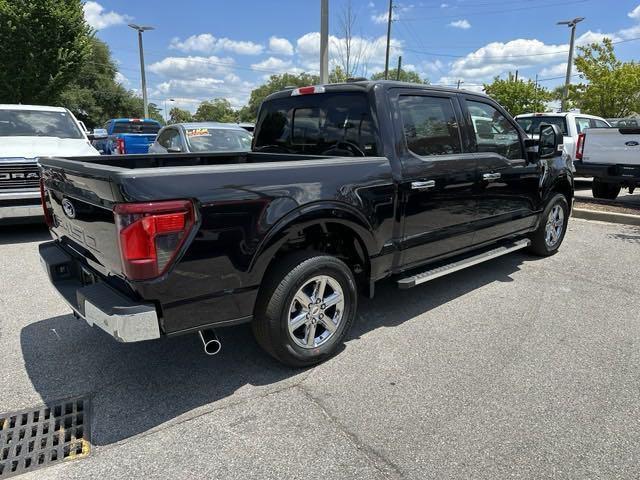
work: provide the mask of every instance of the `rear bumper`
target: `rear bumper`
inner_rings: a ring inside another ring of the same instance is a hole
[[[595,177],[612,182],[629,183],[640,183],[640,165],[637,166],[633,165],[599,164],[583,163],[583,161],[574,161],[574,165],[576,169],[576,176]]]
[[[160,338],[159,320],[154,306],[136,301],[115,290],[85,268],[54,241],[39,245],[41,262],[53,286],[77,315],[85,320],[89,325],[99,327],[118,341],[123,342],[135,342]]]
[[[40,217],[44,217],[43,210],[40,201],[40,191],[8,191],[0,192],[0,219],[14,219]]]

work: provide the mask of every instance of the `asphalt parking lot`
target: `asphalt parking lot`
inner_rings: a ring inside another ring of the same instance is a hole
[[[391,282],[380,285],[375,300],[362,300],[357,323],[342,353],[326,363],[310,370],[289,370],[260,352],[247,326],[221,331],[222,354],[207,358],[196,335],[140,344],[121,345],[72,317],[47,282],[38,262],[37,245],[48,237],[43,228],[21,227],[0,230],[0,377],[0,411],[18,410],[61,398],[89,394],[92,399],[92,452],[87,458],[58,464],[18,478],[274,478],[422,479],[427,478],[636,478],[640,475],[640,309],[639,280],[640,228],[572,220],[564,245],[556,256],[543,260],[515,253],[406,291],[398,291]]]

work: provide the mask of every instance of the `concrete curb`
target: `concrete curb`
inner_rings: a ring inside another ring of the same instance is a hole
[[[601,211],[575,208],[572,211],[572,217],[588,220],[592,220],[613,223],[640,226],[640,215],[636,215]]]

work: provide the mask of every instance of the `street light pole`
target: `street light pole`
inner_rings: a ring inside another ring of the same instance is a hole
[[[389,0],[389,4],[387,24],[386,50],[385,61],[384,79],[388,80],[389,66],[390,47],[391,35],[391,27],[393,12],[393,0]]]
[[[568,58],[568,62],[565,83],[563,91],[561,106],[561,111],[566,111],[567,107],[567,102],[571,77],[573,57],[575,38],[576,25],[585,19],[584,17],[577,17],[572,20],[557,22],[558,25],[566,25],[571,28],[570,46]]]
[[[141,79],[142,87],[143,102],[144,112],[144,118],[149,118],[148,100],[147,95],[146,80],[143,47],[142,33],[145,31],[152,30],[154,29],[154,27],[148,26],[142,26],[134,24],[127,25],[138,32],[139,55],[140,57]]]
[[[320,41],[320,83],[325,84],[329,83],[328,60],[328,30],[329,4],[328,0],[321,0],[321,23],[320,34],[321,32]]]
[[[171,102],[175,102],[175,99],[171,98],[169,99],[165,99],[164,102],[164,112],[165,122],[168,121],[167,106],[167,101]]]

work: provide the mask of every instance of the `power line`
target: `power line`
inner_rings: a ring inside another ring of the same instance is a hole
[[[441,19],[467,17],[491,15],[519,11],[538,9],[546,7],[557,7],[559,3],[555,2],[553,3],[539,4],[516,8],[479,12],[465,12],[462,16],[461,14],[426,17],[402,18],[405,21],[441,20]],[[584,3],[593,0],[575,0],[571,1],[565,1],[562,5],[568,5]]]
[[[482,60],[490,60],[494,59],[497,60],[515,58],[526,58],[543,56],[566,55],[569,51],[568,49],[560,51],[554,52],[539,53],[523,55],[510,55],[488,56],[483,56]],[[466,58],[470,54],[464,55],[458,55],[430,52],[422,50],[403,47],[404,50],[424,55],[441,57],[454,58]],[[634,41],[640,40],[640,37],[639,37],[612,42],[613,45]],[[475,52],[486,46],[476,48]],[[604,43],[602,42],[591,42],[594,43]]]

